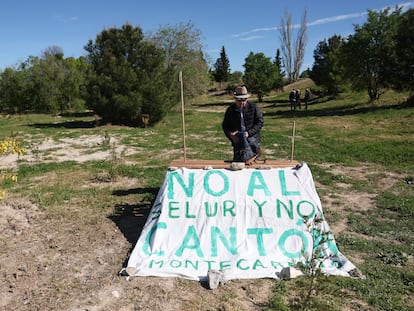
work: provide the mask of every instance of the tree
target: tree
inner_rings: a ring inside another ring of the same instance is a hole
[[[62,112],[74,111],[72,110],[83,108],[84,104],[83,99],[86,80],[87,68],[87,64],[85,58],[81,57],[78,59],[71,57],[65,59],[63,50],[61,47],[53,45],[45,49],[38,64],[41,74],[45,75],[44,81],[38,81],[38,83],[44,83],[42,89],[44,93],[43,97],[53,94],[53,99],[47,98],[46,99],[49,104],[45,108],[46,111],[55,112],[57,111]]]
[[[63,60],[64,56],[64,53],[62,48],[58,46],[54,45],[52,45],[45,49],[43,53],[43,57],[45,60],[50,57],[53,57],[60,60]]]
[[[88,52],[87,62],[90,66],[87,89],[87,105],[106,121],[131,125],[138,125],[142,114],[150,114],[150,122],[154,123],[160,121],[172,104],[168,99],[169,84],[168,75],[165,66],[165,53],[148,40],[144,40],[144,36],[140,28],[126,24],[119,28],[111,28],[103,31],[96,36],[95,43],[90,39],[84,49]]]
[[[81,90],[84,90],[86,69],[86,63],[80,59],[71,58],[65,59],[64,54],[62,49],[56,46],[52,46],[45,50],[41,58],[33,57],[29,58],[26,68],[28,76],[27,83],[31,100],[31,110],[38,112],[51,113],[58,113],[73,111],[74,107],[78,108],[83,105],[82,94]]]
[[[62,94],[61,89],[63,85],[63,69],[60,62],[58,62],[53,55],[46,54],[43,59],[39,58],[33,58],[31,66],[28,70],[30,75],[30,91],[32,98],[32,109],[38,112],[49,113],[57,113],[59,110],[59,104],[62,100],[61,96]]]
[[[21,113],[29,109],[29,101],[27,95],[27,72],[21,69],[14,69],[9,67],[0,73],[0,111],[8,113]]]
[[[224,46],[223,45],[220,53],[220,57],[216,60],[216,62],[214,66],[214,78],[216,82],[226,82],[229,80],[230,76],[230,63],[225,50]]]
[[[300,78],[310,78],[310,75],[311,71],[309,67],[305,70],[303,71],[302,72],[299,77]]]
[[[272,90],[280,88],[281,83],[281,78],[279,74],[278,67],[273,63],[269,57],[267,57],[262,53],[256,53],[250,52],[248,56],[245,60],[245,64],[243,65],[245,68],[244,81],[248,89],[253,93],[257,94],[259,102],[262,102],[264,96],[268,94]]]
[[[279,69],[279,73],[282,79],[285,75],[285,71],[284,73],[282,66],[283,68],[282,59],[280,54],[280,50],[279,47],[276,51],[276,53],[274,63]]]
[[[231,75],[231,81],[237,85],[240,85],[242,83],[243,79],[243,72],[241,71],[234,71]]]
[[[148,34],[149,40],[157,47],[163,50],[165,54],[165,64],[170,72],[172,78],[177,80],[179,71],[182,71],[184,83],[184,93],[186,98],[193,98],[206,92],[209,84],[209,69],[205,58],[201,41],[201,32],[195,28],[194,24],[190,22],[186,24],[182,23],[175,26],[162,26],[157,32],[152,34]],[[174,84],[172,87],[178,88]],[[169,90],[173,93],[175,91]]]
[[[84,99],[86,96],[86,78],[88,70],[88,65],[84,56],[77,59],[70,57],[63,60],[64,68],[64,72],[62,90],[62,101],[59,106],[61,111],[75,111],[80,109],[84,109],[85,105]]]
[[[395,72],[393,81],[394,87],[399,90],[403,89],[408,90],[414,93],[414,55],[413,51],[414,41],[414,9],[411,9],[402,14],[398,24],[395,38],[396,42],[396,57],[397,69]]]
[[[316,85],[323,87],[327,93],[335,95],[339,93],[341,89],[342,79],[342,67],[340,64],[340,57],[341,47],[345,44],[345,40],[341,36],[335,35],[327,40],[320,41],[314,51],[314,63],[309,77],[314,81]]]
[[[65,59],[63,51],[59,46],[51,46],[46,49],[41,57],[30,56],[16,68],[7,68],[0,76],[0,96],[2,104],[0,105],[1,111],[6,111],[10,113],[18,113],[27,111],[49,113],[66,112],[83,106],[82,93],[84,90],[86,67],[86,63],[80,59],[71,58]]]
[[[280,25],[279,30],[283,59],[283,65],[286,71],[287,76],[290,83],[295,81],[299,78],[300,69],[303,63],[305,50],[307,41],[307,10],[304,11],[302,18],[300,27],[297,33],[296,40],[294,40],[292,32],[294,27],[290,13],[286,9],[285,13],[285,17],[281,19],[281,27]]]
[[[391,86],[391,77],[393,77],[393,73],[397,67],[395,53],[396,49],[394,40],[401,9],[397,9],[391,13],[389,8],[382,11],[368,11],[368,20],[363,26],[355,25],[355,34],[349,36],[348,41],[343,48],[343,57],[344,75],[350,80],[352,87],[356,90],[367,90],[371,102],[378,100],[383,93]]]

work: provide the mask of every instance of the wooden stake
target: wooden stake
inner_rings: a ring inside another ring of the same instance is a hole
[[[293,161],[294,157],[294,150],[295,134],[295,121],[293,121],[292,131],[291,142],[291,157],[290,161]]]
[[[186,155],[186,141],[185,124],[184,105],[183,83],[182,72],[182,71],[180,71],[179,74],[180,89],[181,97],[181,106],[182,120],[182,124],[183,142],[183,152],[184,162],[188,161],[187,160]]]

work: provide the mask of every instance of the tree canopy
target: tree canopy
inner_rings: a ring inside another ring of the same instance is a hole
[[[393,10],[387,8],[381,11],[368,11],[367,21],[362,25],[354,25],[354,33],[345,38],[336,35],[319,43],[314,51],[314,62],[311,73],[311,77],[317,85],[322,86],[328,93],[337,94],[349,85],[356,91],[367,91],[371,102],[378,100],[383,93],[390,89],[414,91],[414,55],[412,51],[414,26],[414,10],[410,9],[402,15],[402,7],[397,7]]]
[[[214,71],[213,75],[216,82],[226,82],[229,80],[230,76],[230,63],[225,50],[224,46],[223,45],[220,54],[220,56],[216,61],[214,65]]]
[[[408,90],[412,93],[414,93],[414,54],[413,50],[414,44],[414,9],[410,9],[402,15],[398,24],[395,36],[396,44],[396,62],[398,66],[395,74],[393,80],[394,84],[397,89],[403,89]]]
[[[344,45],[342,57],[345,74],[355,90],[365,90],[367,91],[371,101],[378,100],[383,93],[392,85],[391,78],[396,67],[397,68],[395,55],[396,49],[396,43],[393,39],[395,36],[401,9],[397,9],[391,12],[389,8],[382,11],[368,11],[368,21],[361,26],[356,25],[354,34],[350,35],[346,44]]]
[[[341,47],[345,44],[345,40],[341,36],[335,35],[327,40],[326,39],[318,43],[317,47],[314,51],[314,63],[310,75],[311,79],[318,85],[323,87],[327,93],[336,95],[340,92],[343,81],[343,69],[340,62],[341,54],[340,56]]]
[[[82,100],[85,80],[86,64],[83,58],[76,59],[72,58],[65,59],[62,49],[56,46],[52,46],[45,50],[41,58],[31,56],[16,68],[6,68],[0,75],[0,107],[1,111],[16,113],[28,112],[59,113],[70,111],[83,104]]]
[[[279,73],[279,68],[272,62],[270,57],[266,57],[263,53],[256,53],[250,52],[248,56],[245,60],[245,74],[243,79],[248,89],[253,93],[257,94],[259,102],[263,101],[263,97],[269,93],[272,90],[280,88],[281,84],[282,84],[281,77]]]
[[[144,40],[144,36],[140,28],[126,24],[119,28],[111,28],[103,31],[97,35],[95,41],[90,40],[84,49],[88,52],[87,61],[90,66],[90,70],[87,87],[88,91],[87,104],[106,121],[132,125],[139,124],[142,114],[150,114],[150,123],[159,121],[172,103],[168,99],[168,72],[165,68],[165,53],[148,40]]]
[[[292,22],[291,14],[286,10],[285,13],[285,17],[281,19],[281,23],[279,29],[279,33],[282,52],[283,66],[286,72],[287,77],[290,83],[296,81],[299,77],[301,67],[303,63],[307,41],[307,10],[304,11],[301,22],[300,26],[296,34],[296,38],[294,38],[294,34],[293,32],[294,26]]]
[[[158,31],[147,35],[149,39],[156,47],[161,49],[165,55],[165,64],[171,75],[177,80],[179,71],[182,71],[185,88],[184,89],[184,94],[186,98],[193,98],[201,94],[205,93],[209,83],[208,67],[203,50],[203,46],[201,40],[201,31],[197,29],[191,21],[187,23],[180,23],[173,26],[169,25],[160,27]]]

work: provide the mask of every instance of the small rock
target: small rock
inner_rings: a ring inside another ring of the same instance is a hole
[[[245,168],[245,163],[243,162],[232,162],[230,166],[230,169],[233,170],[241,170]]]
[[[289,280],[303,275],[303,273],[301,270],[291,267],[284,267],[279,274],[279,278],[287,280]]]
[[[224,272],[220,270],[209,270],[207,274],[207,278],[208,284],[210,289],[214,289],[218,287],[220,284],[224,284],[225,283],[224,276]]]

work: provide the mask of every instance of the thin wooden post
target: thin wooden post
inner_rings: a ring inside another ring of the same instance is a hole
[[[291,144],[291,157],[290,161],[293,161],[294,157],[294,151],[295,135],[295,121],[293,121],[292,129]]]
[[[183,84],[182,72],[181,70],[179,73],[180,90],[181,96],[181,105],[182,123],[183,142],[183,152],[184,162],[188,161],[187,160],[186,153],[186,142],[185,123],[184,104]]]

